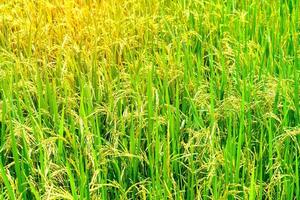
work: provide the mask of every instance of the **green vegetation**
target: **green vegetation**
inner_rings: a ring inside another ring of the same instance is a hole
[[[91,199],[216,199],[262,199],[276,199],[289,200],[300,199],[300,0],[177,0],[0,0],[0,199],[72,199],[76,200]]]

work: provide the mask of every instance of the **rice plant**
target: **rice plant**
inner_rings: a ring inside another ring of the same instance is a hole
[[[292,0],[119,0],[0,0],[0,199],[47,199],[93,200],[98,199],[186,199],[190,200],[229,199],[274,199],[291,200],[300,199],[300,1]]]

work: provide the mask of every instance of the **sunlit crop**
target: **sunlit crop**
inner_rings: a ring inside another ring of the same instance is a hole
[[[125,0],[0,0],[0,199],[48,200],[55,199],[93,200],[98,199],[182,199],[195,200],[273,199],[291,200],[300,199],[300,0]]]

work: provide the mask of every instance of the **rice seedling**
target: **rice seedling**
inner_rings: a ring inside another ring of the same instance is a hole
[[[259,0],[176,0],[59,0],[0,0],[0,199],[192,199],[300,199],[300,144],[300,0],[263,1]]]

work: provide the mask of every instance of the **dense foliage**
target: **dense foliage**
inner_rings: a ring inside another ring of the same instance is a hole
[[[0,199],[202,199],[278,199],[291,200],[300,198],[300,85],[300,0],[290,0],[138,0],[0,0]]]

